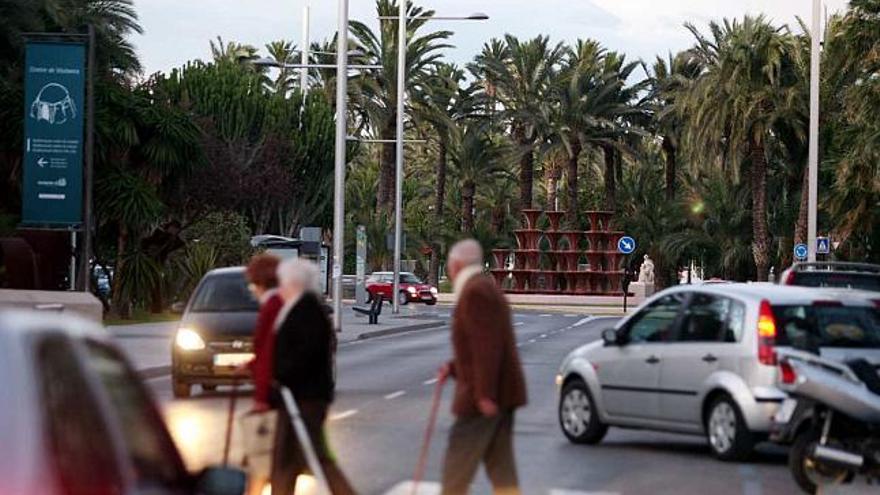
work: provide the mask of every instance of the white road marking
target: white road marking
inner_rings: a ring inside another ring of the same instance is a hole
[[[538,316],[543,317],[551,317],[554,315],[550,314],[541,314]]]
[[[541,333],[540,338],[546,338],[547,336],[547,334],[542,334]]]
[[[336,421],[348,418],[357,414],[359,410],[355,409],[350,409],[337,414],[332,415],[328,418],[332,421]]]
[[[386,395],[383,397],[387,400],[391,400],[402,396],[406,394],[406,392],[401,390]]]
[[[536,339],[531,339],[527,342],[531,344],[536,342]]]
[[[514,326],[520,326],[525,324],[526,323],[519,321],[521,322],[516,322],[515,321]]]
[[[571,326],[574,327],[578,327],[583,325],[592,320],[595,317],[590,316],[580,320]]]
[[[565,314],[564,317],[571,318],[578,316],[579,315],[571,314]]]
[[[442,486],[439,482],[429,481],[420,482],[416,487],[414,481],[402,481],[394,486],[391,490],[387,491],[384,495],[409,495],[413,494],[420,495],[435,495],[441,493]],[[547,493],[550,495],[619,495],[619,492],[599,491],[583,491],[551,488]]]
[[[434,384],[438,382],[438,379],[436,378],[431,378],[433,379],[429,379],[423,382],[423,385],[430,385]]]

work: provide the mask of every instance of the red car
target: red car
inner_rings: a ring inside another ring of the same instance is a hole
[[[423,282],[412,273],[404,272],[400,272],[398,301],[400,305],[405,305],[411,302],[423,302],[429,305],[436,305],[438,292],[436,288]],[[393,272],[375,272],[366,280],[366,289],[368,292],[370,302],[378,295],[382,295],[385,301],[391,301],[393,290]]]

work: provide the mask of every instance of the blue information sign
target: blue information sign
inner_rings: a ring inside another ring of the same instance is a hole
[[[825,255],[830,254],[830,239],[826,237],[818,237],[817,240],[817,254]]]
[[[797,244],[794,248],[794,255],[797,260],[802,261],[808,259],[808,246],[805,244]]]
[[[22,224],[61,228],[79,226],[82,222],[83,144],[84,130],[86,64],[86,45],[82,43],[29,41],[26,48],[25,84]]]
[[[627,255],[630,254],[636,250],[636,241],[632,237],[628,236],[623,236],[618,242],[618,251],[623,254]]]

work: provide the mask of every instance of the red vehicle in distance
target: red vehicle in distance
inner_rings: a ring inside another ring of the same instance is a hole
[[[431,305],[436,305],[438,292],[437,288],[425,283],[412,273],[406,272],[400,272],[398,301],[399,305],[406,305],[412,302],[421,302]],[[387,301],[392,301],[393,291],[393,272],[375,272],[368,277],[365,285],[370,302],[379,294]]]

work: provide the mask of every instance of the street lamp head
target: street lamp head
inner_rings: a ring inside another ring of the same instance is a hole
[[[272,58],[268,57],[262,57],[252,61],[252,65],[260,67],[279,67],[279,63]]]
[[[478,12],[474,13],[467,17],[468,20],[480,21],[484,21],[489,20],[490,17],[487,14]]]

